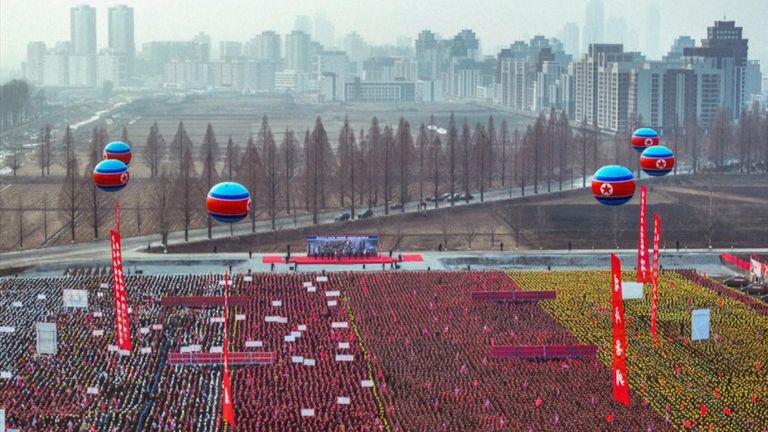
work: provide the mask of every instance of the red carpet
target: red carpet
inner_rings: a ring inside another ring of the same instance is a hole
[[[336,259],[301,256],[290,258],[289,262],[293,263],[302,264],[329,265],[371,264],[388,264],[394,262],[398,262],[397,256],[390,257],[386,256],[371,257],[367,258],[361,257],[353,257]],[[263,256],[261,261],[265,264],[281,264],[285,263],[284,256],[276,256]],[[422,255],[418,254],[402,254],[402,262],[419,262],[423,261]]]

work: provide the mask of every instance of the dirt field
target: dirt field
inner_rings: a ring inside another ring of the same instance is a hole
[[[587,191],[569,191],[547,197],[543,196],[428,212],[424,215],[411,214],[375,220],[366,220],[258,235],[175,246],[168,251],[193,252],[212,251],[215,244],[218,251],[284,252],[286,243],[295,251],[304,251],[306,235],[340,234],[378,234],[382,240],[383,250],[437,250],[440,245],[450,250],[469,250],[481,250],[499,250],[503,241],[505,249],[566,249],[570,246],[575,249],[636,247],[637,239],[638,198],[623,206],[614,208],[599,205]],[[674,249],[680,241],[680,248],[700,248],[710,246],[717,247],[768,247],[768,179],[764,176],[714,176],[710,178],[669,178],[644,181],[649,187],[648,214],[658,213],[662,218],[662,246]],[[710,180],[712,189],[712,209],[710,218],[709,191]]]

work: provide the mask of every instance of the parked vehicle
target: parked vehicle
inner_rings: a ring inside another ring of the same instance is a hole
[[[356,217],[359,219],[365,219],[369,218],[373,216],[373,213],[371,209],[367,209],[361,213]]]
[[[403,204],[399,203],[395,203],[395,204],[390,205],[390,209],[393,210],[399,210],[403,208]]]
[[[729,287],[736,288],[740,288],[748,286],[750,283],[746,277],[742,276],[734,276],[723,281],[723,284]]]
[[[344,213],[340,213],[335,217],[335,221],[339,222],[342,221],[346,221],[350,220],[351,216],[349,212],[342,212]]]

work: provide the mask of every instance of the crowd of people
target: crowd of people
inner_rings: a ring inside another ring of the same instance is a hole
[[[658,338],[654,339],[650,333],[650,284],[645,285],[644,300],[624,300],[628,339],[629,386],[638,394],[633,398],[633,406],[648,404],[665,417],[665,421],[679,430],[768,431],[768,399],[766,395],[768,346],[765,342],[765,333],[768,328],[768,318],[727,295],[697,282],[708,283],[702,275],[695,282],[675,271],[661,271],[658,292]],[[609,271],[572,271],[568,272],[513,272],[510,276],[527,289],[557,289],[557,299],[542,303],[542,307],[555,317],[583,343],[594,344],[599,347],[599,357],[605,365],[611,362],[612,323],[610,317],[611,288]],[[693,310],[704,308],[711,310],[711,332],[708,340],[691,341],[691,315]],[[635,271],[628,271],[623,274],[622,280],[635,280]]]
[[[577,342],[570,332],[534,303],[508,304],[470,301],[471,290],[495,290],[518,289],[517,285],[503,272],[434,272],[393,272],[359,275],[354,283],[345,275],[333,275],[339,282],[347,287],[361,332],[377,371],[377,382],[386,406],[386,413],[394,431],[459,431],[600,430],[669,430],[662,418],[643,403],[625,409],[612,401],[610,369],[597,359],[546,361],[491,358],[490,351],[493,345],[572,344]]]
[[[768,316],[768,304],[760,301],[754,297],[748,295],[738,290],[726,286],[703,275],[692,269],[681,269],[675,271],[681,276],[701,286],[709,289],[722,296],[727,297],[742,303],[756,312],[763,315]]]
[[[626,302],[630,346],[628,360],[633,405],[627,408],[612,401],[610,364],[609,276],[607,272],[474,272],[426,272],[332,273],[321,283],[311,274],[264,273],[233,276],[230,295],[250,297],[247,306],[232,306],[229,313],[230,351],[275,351],[275,364],[232,366],[232,384],[238,431],[370,431],[633,430],[708,429],[710,424],[723,431],[764,430],[768,422],[766,394],[768,346],[762,342],[768,319],[692,271],[663,271],[659,294],[659,342],[649,337],[649,298]],[[166,354],[195,346],[203,353],[221,348],[223,342],[222,307],[162,307],[163,296],[222,296],[222,275],[136,275],[127,277],[133,344],[130,356],[116,352],[110,275],[99,272],[69,272],[70,276],[51,278],[0,278],[0,326],[13,327],[15,332],[0,332],[0,371],[11,373],[11,378],[0,379],[0,405],[6,409],[8,427],[40,431],[112,431],[147,430],[211,432],[221,430],[221,366],[169,365]],[[599,358],[555,360],[494,359],[489,352],[494,345],[597,344]],[[535,303],[472,302],[472,290],[558,290],[556,299]],[[58,352],[54,355],[35,355],[35,322],[56,322],[58,331]],[[712,337],[707,341],[690,341],[690,310],[705,307],[712,309]],[[63,289],[87,289],[89,308],[62,308]],[[375,387],[362,386],[369,379]]]

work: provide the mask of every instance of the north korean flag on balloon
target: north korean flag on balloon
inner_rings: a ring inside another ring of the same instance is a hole
[[[113,281],[113,290],[116,322],[117,344],[121,350],[131,351],[132,342],[131,344],[130,324],[127,301],[127,293],[125,285],[122,261],[121,243],[120,234],[115,230],[111,230],[111,243],[112,259]]]

